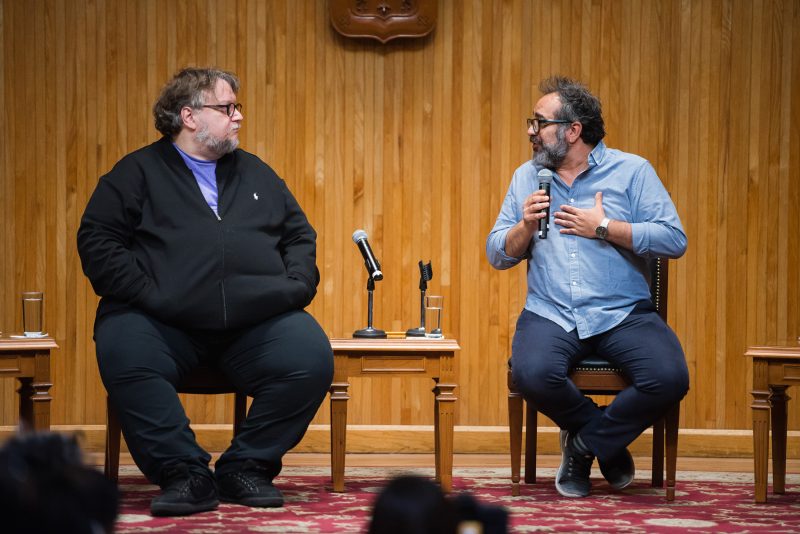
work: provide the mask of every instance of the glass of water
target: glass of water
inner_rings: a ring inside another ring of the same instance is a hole
[[[43,292],[22,292],[22,299],[23,332],[26,337],[39,337],[43,336],[42,320],[43,318]]]
[[[426,337],[431,338],[442,338],[442,318],[443,296],[432,296],[425,296],[425,313]]]

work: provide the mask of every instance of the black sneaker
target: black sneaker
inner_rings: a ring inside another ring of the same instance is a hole
[[[211,472],[206,475],[191,471],[187,465],[183,463],[163,469],[161,484],[162,493],[151,500],[151,515],[156,516],[183,516],[216,509],[219,504],[217,489]]]
[[[556,489],[564,497],[585,497],[589,495],[591,486],[590,479],[590,470],[595,456],[591,453],[583,453],[578,451],[574,442],[575,437],[564,430],[560,431],[560,443],[562,454],[562,460],[556,475]]]
[[[633,459],[629,451],[625,449],[613,459],[606,462],[598,461],[601,472],[613,489],[620,490],[626,488],[634,480],[635,470]]]
[[[272,484],[272,479],[267,469],[257,461],[247,460],[240,470],[216,475],[220,493],[220,499],[225,502],[230,502],[253,507],[283,507],[283,496],[279,489]]]

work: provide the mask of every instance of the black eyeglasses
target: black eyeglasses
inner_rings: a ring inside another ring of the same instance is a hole
[[[242,112],[242,104],[238,103],[230,103],[228,104],[211,104],[201,106],[207,108],[213,108],[225,112],[231,119],[236,111]]]
[[[527,127],[532,130],[533,134],[536,135],[538,134],[540,130],[550,124],[570,124],[574,121],[566,120],[560,120],[554,119],[552,120],[540,118],[527,118],[526,121]]]

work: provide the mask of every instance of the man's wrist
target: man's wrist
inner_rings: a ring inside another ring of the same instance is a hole
[[[595,231],[595,237],[599,239],[606,240],[608,237],[608,227],[611,221],[611,219],[607,217],[604,217],[596,228]]]

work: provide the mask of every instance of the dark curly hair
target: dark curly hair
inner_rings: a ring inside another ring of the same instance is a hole
[[[218,80],[222,79],[230,85],[234,93],[238,93],[239,81],[236,75],[230,72],[212,68],[185,68],[180,71],[165,85],[153,107],[153,112],[156,129],[165,136],[173,137],[179,133],[183,125],[181,114],[181,109],[187,106],[194,108],[199,108],[204,104],[203,93],[207,91],[213,91]]]
[[[584,142],[593,146],[600,142],[605,137],[605,130],[600,100],[595,96],[581,83],[566,77],[554,76],[540,81],[539,90],[543,94],[557,93],[561,102],[561,107],[554,118],[578,122],[583,126],[581,136]]]

